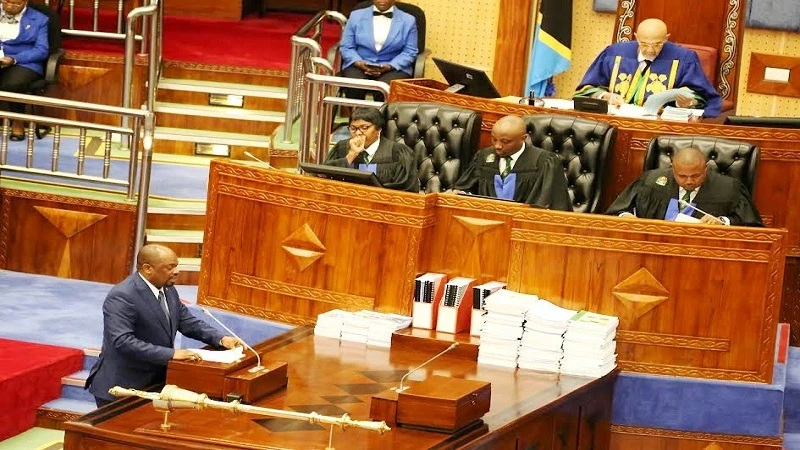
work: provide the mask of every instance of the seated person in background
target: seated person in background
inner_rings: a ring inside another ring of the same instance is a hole
[[[689,88],[694,94],[678,97],[675,106],[687,108],[703,108],[705,117],[717,117],[721,109],[721,98],[705,75],[698,57],[695,52],[668,41],[669,36],[666,25],[662,20],[651,18],[641,22],[637,28],[635,41],[616,43],[605,48],[588,69],[577,89],[575,96],[587,96],[607,100],[609,104],[619,106],[625,103],[642,105],[651,94],[674,88]]]
[[[354,168],[373,172],[384,187],[391,189],[401,190],[419,193],[419,179],[414,156],[412,150],[403,144],[395,142],[381,136],[381,132],[384,126],[384,120],[380,111],[374,108],[356,108],[350,116],[350,126],[351,138],[339,141],[329,153],[324,164],[333,166]]]
[[[49,55],[48,32],[48,17],[32,8],[27,8],[27,0],[3,0],[0,6],[0,71],[0,90],[17,93],[26,93],[28,85],[33,81],[44,76],[44,63]],[[24,139],[24,124],[19,121],[13,121],[12,125],[11,140],[19,141]],[[0,102],[0,109],[20,113],[24,112],[24,105],[16,103]]]
[[[572,208],[565,175],[559,157],[555,154],[525,143],[526,131],[525,122],[518,116],[504,116],[493,125],[492,134],[493,146],[478,151],[472,161],[453,186],[453,191],[461,191],[474,194],[505,199],[555,210],[572,211]]]
[[[760,216],[753,203],[750,194],[739,180],[707,170],[707,160],[698,148],[692,147],[678,149],[673,157],[673,168],[649,170],[624,190],[608,209],[607,214],[614,214],[624,217],[635,217],[653,219],[671,219],[679,213],[690,215],[707,224],[726,225],[763,226]],[[681,205],[679,199],[696,207]]]
[[[343,31],[340,47],[342,59],[342,77],[376,80],[388,83],[395,79],[410,78],[413,73],[413,68],[418,53],[416,20],[413,16],[395,7],[396,0],[374,0],[372,8],[359,9],[352,12]],[[357,89],[343,89],[347,98],[364,99],[366,91]],[[375,101],[383,101],[383,94],[376,93]]]

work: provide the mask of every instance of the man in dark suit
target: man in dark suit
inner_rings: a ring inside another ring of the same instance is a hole
[[[351,78],[376,80],[388,83],[392,80],[412,77],[413,67],[418,53],[417,42],[418,38],[416,20],[413,16],[395,7],[396,0],[373,0],[373,7],[354,10],[351,14],[343,31],[340,48],[342,59],[342,76]],[[345,89],[345,95],[350,98],[364,98],[366,92],[356,89]],[[377,94],[376,100],[381,101],[383,95]]]
[[[739,180],[707,170],[707,160],[700,150],[694,147],[687,147],[677,150],[674,155],[671,168],[647,171],[621,193],[608,209],[607,213],[627,217],[674,220],[680,213],[693,217],[702,223],[716,225],[730,225],[763,226],[760,216],[753,203],[749,192]]]
[[[48,17],[35,9],[27,7],[27,0],[3,0],[1,5],[0,18],[0,72],[0,90],[19,93],[25,93],[29,84],[44,75],[44,63],[49,55],[48,32]],[[14,121],[12,125],[11,140],[24,140],[24,128],[22,122]],[[0,109],[23,113],[23,105],[2,103]]]
[[[174,252],[167,247],[151,244],[143,247],[137,257],[137,272],[112,288],[103,304],[104,326],[103,344],[99,359],[92,369],[86,383],[87,388],[95,397],[98,408],[116,399],[107,391],[113,386],[139,389],[156,384],[163,384],[166,379],[166,368],[169,360],[200,360],[199,355],[189,350],[173,348],[177,331],[215,347],[233,348],[242,344],[238,338],[224,335],[203,321],[193,316],[179,298],[174,282],[179,272],[177,268],[178,261]]]
[[[419,176],[413,152],[405,145],[380,136],[384,125],[384,119],[380,111],[374,108],[358,108],[353,111],[350,118],[350,126],[351,138],[339,141],[329,153],[324,164],[333,166],[354,168],[373,172],[384,187],[391,189],[401,190],[418,193],[420,189]]]
[[[469,193],[515,201],[555,210],[573,211],[568,190],[568,185],[559,157],[555,154],[526,143],[526,124],[519,116],[506,116],[499,119],[492,128],[492,146],[478,151],[472,161],[453,186],[453,191]]]

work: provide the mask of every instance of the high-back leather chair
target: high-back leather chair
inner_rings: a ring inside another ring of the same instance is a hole
[[[574,212],[595,212],[600,199],[605,161],[616,135],[616,129],[609,124],[579,117],[560,115],[538,114],[523,116],[528,134],[526,142],[550,152],[554,152],[560,157],[567,181]]]
[[[405,144],[414,151],[419,173],[421,191],[428,193],[439,192],[450,189],[461,173],[469,164],[479,144],[479,134],[481,126],[481,115],[472,110],[432,103],[396,102],[383,105],[382,110],[386,123],[382,136]]]
[[[696,136],[667,135],[655,137],[649,142],[646,152],[644,164],[644,171],[660,168],[668,168],[672,166],[672,157],[677,149],[690,146],[695,146],[706,156],[710,170],[739,179],[752,195],[755,187],[757,171],[760,158],[760,148],[747,142],[730,140],[707,136]]]

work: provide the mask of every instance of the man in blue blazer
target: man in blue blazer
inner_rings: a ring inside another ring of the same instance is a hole
[[[352,12],[343,31],[340,48],[342,59],[342,76],[351,78],[376,80],[388,83],[392,80],[411,77],[418,52],[416,19],[411,15],[395,7],[396,0],[373,0],[373,7],[358,9]],[[356,89],[345,89],[345,95],[350,98],[364,98],[366,92]],[[376,93],[376,100],[381,101],[383,96]]]
[[[224,335],[203,321],[193,316],[179,298],[174,282],[179,273],[177,256],[169,248],[159,245],[151,244],[143,247],[137,257],[137,272],[112,288],[103,304],[104,332],[101,354],[91,371],[86,383],[87,388],[95,397],[98,408],[116,399],[107,391],[114,386],[139,389],[155,384],[163,384],[166,380],[166,368],[169,360],[200,360],[199,355],[189,350],[174,348],[176,331],[215,347],[233,348],[242,344],[238,338]]]
[[[25,93],[30,83],[35,80],[42,77],[44,73],[44,63],[49,56],[48,33],[48,17],[35,9],[27,7],[27,0],[3,0],[0,9],[0,90],[21,93]],[[23,123],[15,120],[12,126],[11,140],[22,140],[24,131]],[[2,102],[0,109],[23,113],[24,108],[21,104]]]

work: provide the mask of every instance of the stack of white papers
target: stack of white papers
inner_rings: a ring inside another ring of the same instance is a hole
[[[193,349],[190,351],[197,353],[201,358],[204,361],[223,363],[229,364],[238,361],[244,357],[243,351],[243,347],[236,347],[232,349],[220,351],[201,349]]]
[[[520,368],[543,371],[558,372],[560,368],[560,362],[563,356],[563,348],[564,336],[570,319],[576,315],[577,311],[560,307],[540,298],[527,313],[524,332],[519,350],[518,364]]]
[[[694,116],[701,117],[704,111],[701,109],[679,108],[667,106],[664,109],[660,117],[664,120],[676,121],[683,122],[687,122]]]
[[[485,298],[485,322],[480,334],[480,343],[478,357],[479,363],[508,367],[512,368],[517,366],[517,360],[519,345],[524,329],[525,314],[538,300],[538,296],[523,294],[502,289]]]
[[[412,322],[412,317],[395,314],[381,314],[378,316],[374,316],[370,319],[367,340],[367,344],[370,345],[389,348],[391,345],[391,340],[392,334],[396,331],[410,327]]]
[[[340,339],[341,335],[342,326],[346,318],[353,315],[353,313],[337,309],[335,309],[318,315],[315,330],[315,335],[323,336],[338,339]]]
[[[561,363],[561,372],[568,375],[574,375],[599,378],[611,371],[616,365],[616,345],[615,336],[619,321],[618,317],[598,314],[582,310],[569,321],[564,338],[564,357]]]

